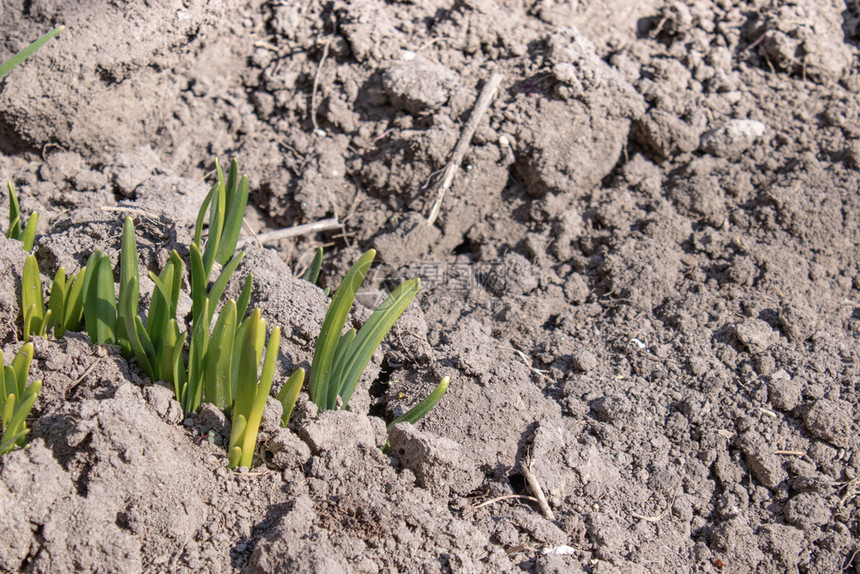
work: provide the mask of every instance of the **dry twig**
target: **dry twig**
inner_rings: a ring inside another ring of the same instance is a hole
[[[482,117],[487,110],[502,80],[502,75],[495,72],[484,87],[468,121],[454,149],[451,159],[444,169],[442,180],[436,192],[436,197],[427,220],[427,225],[432,225],[438,217],[442,202],[464,157]]]
[[[323,52],[314,79],[312,91],[311,109],[310,112],[312,124],[315,132],[319,130],[319,128],[316,117],[317,107],[318,104],[317,97],[318,86],[323,66],[327,58],[331,41],[331,36],[326,41],[323,47]]]
[[[521,464],[521,471],[537,500],[539,506],[544,517],[550,520],[554,520],[554,515],[550,507],[536,476],[534,474],[531,467],[534,460],[530,458],[527,463]]]
[[[528,500],[534,502],[539,502],[537,498],[531,496],[525,495],[510,494],[493,498],[478,504],[472,506],[472,510],[476,510],[485,506],[498,502],[509,499],[513,499]]]
[[[270,243],[284,239],[287,239],[312,233],[337,229],[343,225],[335,218],[330,218],[315,222],[304,224],[260,234],[255,237],[256,241],[261,244]],[[249,239],[243,239],[238,242],[237,249],[241,248],[249,243]]]

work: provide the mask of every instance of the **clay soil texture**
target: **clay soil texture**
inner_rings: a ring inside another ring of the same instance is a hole
[[[160,272],[172,248],[187,260],[196,212],[213,179],[214,160],[235,157],[251,181],[244,260],[226,294],[235,298],[245,276],[254,273],[253,305],[284,332],[273,393],[297,366],[308,367],[328,302],[323,287],[336,288],[352,262],[370,246],[380,253],[349,321],[360,326],[384,293],[411,276],[423,280],[419,295],[379,348],[346,410],[320,414],[302,397],[288,429],[266,422],[254,466],[245,474],[225,468],[230,416],[208,405],[186,418],[171,393],[111,346],[94,347],[84,333],[37,340],[31,378],[45,381],[31,416],[27,446],[0,458],[0,572],[246,572],[835,573],[860,571],[858,400],[860,389],[860,70],[860,5],[844,0],[722,0],[567,2],[549,0],[301,1],[172,0],[110,2],[5,0],[0,21],[0,61],[58,24],[67,28],[0,83],[0,180],[16,184],[24,213],[42,216],[34,251],[47,284],[59,266],[74,273],[98,247],[117,261],[123,216],[135,219],[142,269]],[[24,252],[17,242],[0,237],[0,343],[7,360],[22,346],[20,297]],[[445,169],[485,87],[497,73],[502,80],[468,144],[434,223],[427,224]],[[387,455],[385,424],[424,397],[447,374],[452,384],[438,407],[416,426],[396,426]],[[340,228],[258,246],[252,234],[337,217]],[[321,244],[326,253],[319,287],[296,278]],[[537,482],[546,504],[534,502]]]

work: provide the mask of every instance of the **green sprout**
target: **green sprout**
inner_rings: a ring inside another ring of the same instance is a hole
[[[54,277],[50,292],[48,307],[44,306],[42,285],[37,262],[35,256],[31,255],[26,258],[22,278],[23,340],[28,342],[32,336],[45,337],[51,330],[57,339],[62,338],[67,330],[79,330],[83,312],[83,286],[85,275],[85,268],[76,274],[67,277],[64,268],[60,267]]]
[[[248,327],[250,318],[242,321],[250,299],[252,278],[250,274],[246,279],[238,301],[228,300],[223,306],[210,335],[211,319],[210,307],[218,304],[217,300],[204,299],[202,310],[192,329],[187,376],[174,377],[174,388],[177,398],[186,413],[197,410],[204,399],[223,410],[227,410],[232,407],[236,396],[239,373],[239,357],[241,350],[241,345]],[[179,361],[181,346],[173,356],[173,361]]]
[[[301,277],[301,279],[305,280],[313,284],[317,283],[320,274],[323,257],[323,248],[318,246],[311,264],[305,271]]]
[[[249,185],[247,176],[238,177],[238,162],[233,158],[226,180],[220,165],[216,158],[217,181],[212,187],[200,208],[196,222],[194,239],[190,247],[191,263],[192,321],[196,321],[203,308],[203,300],[209,298],[208,321],[212,319],[218,302],[231,276],[243,258],[245,253],[235,254],[239,235],[248,199]],[[206,288],[215,262],[224,267],[208,294]],[[204,221],[207,210],[209,211],[209,233],[201,252],[202,233]]]
[[[61,26],[52,30],[41,37],[25,48],[20,51],[10,59],[0,64],[0,80],[4,77],[13,69],[20,64],[37,50],[49,41],[61,31],[65,28]]]
[[[281,427],[286,428],[295,405],[305,378],[305,370],[299,367],[289,378],[280,391],[277,396],[277,400],[281,403],[283,409],[281,420]]]
[[[2,437],[0,437],[0,455],[7,453],[19,446],[23,446],[25,437],[29,432],[26,423],[26,419],[30,412],[41,389],[42,381],[36,381],[26,387],[26,384],[34,351],[33,343],[26,343],[17,354],[10,365],[0,369],[0,428],[2,428]],[[3,354],[0,350],[0,368],[3,364]]]
[[[358,332],[353,329],[341,334],[358,290],[376,254],[375,250],[371,249],[364,253],[351,268],[335,293],[323,323],[314,354],[309,379],[309,393],[312,401],[322,410],[331,410],[346,407],[354,389],[372,355],[390,329],[416,295],[420,285],[419,279],[415,278],[404,282],[387,297]]]
[[[446,375],[429,395],[423,400],[404,414],[398,417],[386,426],[389,430],[395,425],[402,422],[406,422],[415,424],[435,407],[446,391],[449,385],[450,378]]]
[[[116,329],[117,325],[116,300],[110,257],[104,254],[99,250],[95,250],[91,255],[86,266],[87,270],[84,282],[84,317],[86,332],[94,344],[116,343]]]
[[[23,249],[28,252],[32,250],[39,219],[38,213],[33,213],[22,230],[21,215],[19,201],[13,184],[10,180],[8,183],[9,207],[9,227],[6,234],[7,238],[21,241]]]
[[[236,342],[240,349],[238,375],[231,433],[228,446],[228,467],[233,468],[241,466],[251,467],[262,415],[272,384],[275,366],[280,344],[280,328],[275,326],[269,338],[268,346],[265,345],[265,321],[261,319],[259,309],[255,309],[247,321],[247,325],[241,337]],[[259,362],[265,346],[265,355],[259,380],[257,376]]]

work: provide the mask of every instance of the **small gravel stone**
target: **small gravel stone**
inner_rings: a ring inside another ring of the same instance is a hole
[[[712,155],[722,157],[732,157],[738,155],[750,147],[756,139],[764,135],[766,128],[765,124],[756,120],[733,119],[718,127],[708,131],[703,134],[700,141],[700,149]]]

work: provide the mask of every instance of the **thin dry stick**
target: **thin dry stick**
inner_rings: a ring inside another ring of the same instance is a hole
[[[84,373],[77,378],[65,391],[65,397],[68,398],[70,394],[96,367],[101,362],[103,357],[99,356],[84,372]]]
[[[259,247],[262,247],[262,243],[259,240],[257,234],[253,229],[248,223],[244,216],[242,220],[243,225],[246,229],[251,235]]]
[[[281,240],[317,232],[333,230],[341,227],[341,223],[335,218],[330,218],[311,223],[304,224],[260,234],[256,236],[256,240],[261,244],[270,243]],[[242,248],[249,242],[248,238],[238,241],[237,248]]]
[[[670,513],[674,505],[678,491],[677,487],[667,507],[659,515],[653,516],[647,516],[632,512],[630,514],[637,519],[645,521],[654,523],[658,522],[665,517]]]
[[[427,225],[432,225],[438,217],[442,202],[464,157],[478,126],[502,80],[502,74],[494,73],[483,89],[468,121],[454,149],[451,159],[444,169],[444,174],[429,216],[427,220]]]
[[[774,453],[772,454],[784,455],[789,455],[804,456],[807,454],[806,453],[802,451],[782,450],[776,450],[772,452]]]
[[[547,500],[539,483],[531,468],[534,459],[529,459],[527,464],[521,464],[521,471],[527,482],[530,488],[535,495],[539,506],[542,512],[543,516],[549,520],[554,520],[554,515],[548,504]]]
[[[473,506],[472,505],[472,509],[475,510],[494,503],[509,499],[516,499],[527,500],[535,502],[538,502],[538,499],[534,497],[526,495],[509,494],[493,498]]]
[[[312,90],[311,111],[311,118],[314,131],[320,130],[316,118],[317,102],[317,93],[319,81],[324,63],[327,58],[331,41],[331,37],[329,37],[324,44],[323,51],[315,76]]]

